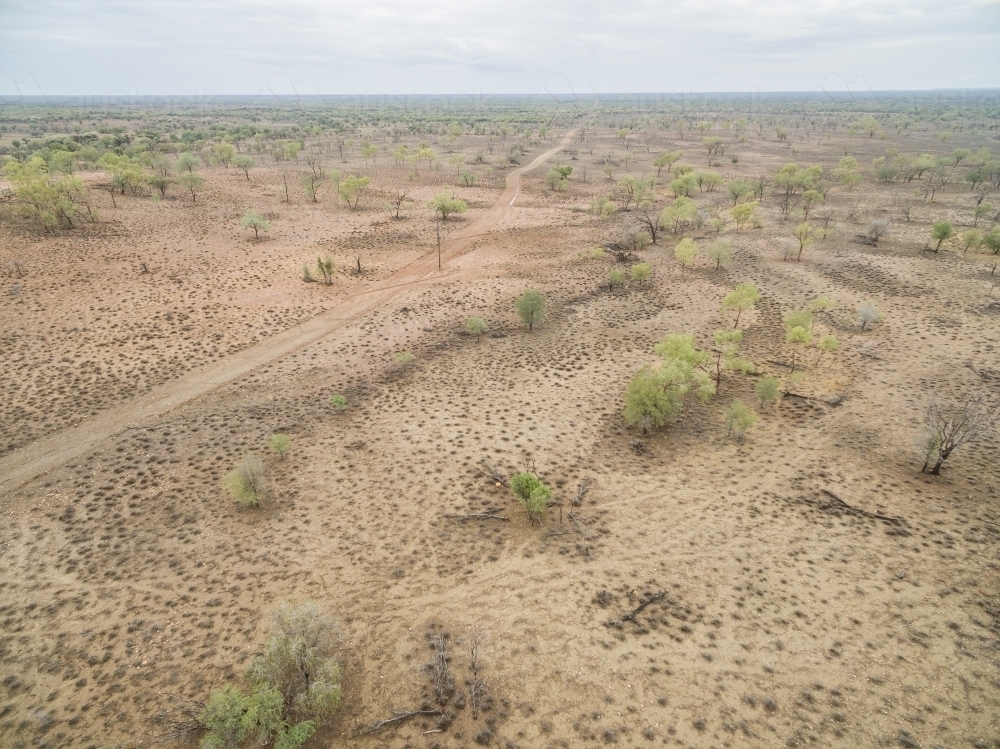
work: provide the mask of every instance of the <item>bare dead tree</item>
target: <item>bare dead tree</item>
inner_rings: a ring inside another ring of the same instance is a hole
[[[436,634],[429,634],[428,638],[434,654],[432,661],[426,667],[430,675],[437,703],[441,706],[445,706],[455,690],[455,682],[450,670],[449,661],[449,655],[447,648],[448,632]]]
[[[877,246],[879,240],[883,238],[888,232],[892,222],[886,218],[873,220],[869,225],[867,231],[867,238],[872,246]]]
[[[925,459],[922,472],[938,476],[943,465],[957,448],[982,436],[989,431],[992,425],[991,415],[984,406],[980,397],[967,399],[963,405],[945,404],[933,402],[927,408],[926,419],[929,432],[925,444]]]
[[[469,689],[470,701],[473,719],[478,719],[479,714],[487,698],[486,686],[480,675],[481,665],[483,636],[480,632],[475,632],[469,640],[469,664],[470,676],[467,682]]]

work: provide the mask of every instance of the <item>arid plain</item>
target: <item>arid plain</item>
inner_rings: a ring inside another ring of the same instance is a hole
[[[221,165],[199,167],[205,186],[195,201],[175,186],[164,198],[107,194],[103,172],[82,171],[101,219],[47,234],[16,212],[13,197],[0,204],[0,346],[0,745],[13,748],[150,746],[164,730],[156,715],[236,679],[263,644],[266,614],[282,601],[318,600],[340,621],[343,700],[336,719],[307,745],[335,747],[944,747],[1000,747],[1000,473],[996,431],[956,450],[939,477],[920,473],[927,403],[979,395],[994,412],[1000,405],[1000,315],[993,254],[950,240],[934,253],[933,222],[971,228],[975,196],[959,175],[926,200],[913,197],[926,178],[882,184],[870,164],[890,150],[943,157],[988,143],[982,130],[956,128],[945,143],[938,126],[884,127],[881,138],[787,115],[781,139],[772,123],[684,130],[655,118],[597,111],[522,135],[432,132],[391,138],[376,127],[359,134],[379,148],[374,160],[316,137],[296,160],[260,162],[248,175]],[[802,220],[799,208],[784,220],[773,190],[759,205],[759,226],[735,227],[725,186],[691,193],[699,209],[723,222],[662,231],[630,261],[651,264],[650,280],[637,283],[605,248],[642,224],[620,194],[623,177],[655,177],[662,151],[683,151],[677,163],[661,171],[651,198],[657,214],[675,199],[668,185],[680,163],[749,181],[793,163],[824,168],[828,229],[794,259],[785,246]],[[691,333],[708,350],[715,329],[733,327],[722,297],[751,281],[762,297],[741,319],[742,350],[756,374],[727,373],[709,402],[688,399],[680,420],[645,434],[622,419],[624,388],[669,333]],[[373,722],[435,703],[427,671],[432,633],[446,633],[455,691],[441,711],[368,732]],[[518,471],[527,453],[556,501],[536,524],[489,471]],[[312,201],[300,186],[310,148],[333,170],[370,177],[371,185],[353,210],[326,184]],[[269,488],[259,508],[237,508],[223,490],[223,477],[247,452],[263,455]],[[815,315],[815,333],[837,336],[837,351],[796,353],[781,320],[819,296],[837,304]],[[684,235],[706,247],[723,235],[733,255],[721,269],[701,255],[684,268],[673,249]],[[529,332],[515,314],[514,299],[529,286],[545,294],[548,317]],[[723,413],[735,396],[754,406],[760,418],[741,441],[727,434]],[[441,222],[442,270],[430,198],[443,191],[467,202],[468,211]],[[443,163],[395,163],[391,150],[425,141]],[[759,408],[754,384],[767,373],[779,377],[787,394]],[[337,262],[332,284],[302,281],[319,254]],[[856,157],[863,181],[850,188],[833,176],[844,155]],[[239,225],[248,208],[271,223],[258,239]],[[857,241],[872,221],[892,222],[876,247]],[[65,460],[48,460],[31,450],[61,436]],[[552,189],[547,173],[555,164],[574,167],[563,189]],[[413,205],[396,219],[385,205],[400,189]],[[855,310],[869,302],[882,318],[862,331]],[[291,437],[284,458],[267,447],[274,432]],[[591,207],[610,193],[619,210],[603,217]],[[464,329],[474,315],[489,325],[480,341]],[[721,137],[723,154],[706,152],[705,136]],[[476,718],[469,701],[473,681],[481,690]],[[609,290],[609,273],[618,267],[626,282]]]

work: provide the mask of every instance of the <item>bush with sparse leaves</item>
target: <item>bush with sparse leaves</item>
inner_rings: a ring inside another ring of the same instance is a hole
[[[236,504],[243,506],[259,506],[260,502],[266,491],[265,474],[264,464],[260,457],[252,453],[243,457],[239,464],[224,478],[224,483],[228,492]]]

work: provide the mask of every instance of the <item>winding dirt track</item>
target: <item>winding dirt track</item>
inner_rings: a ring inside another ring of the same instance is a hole
[[[125,430],[149,421],[246,374],[254,369],[282,358],[340,329],[404,291],[422,284],[455,278],[455,272],[438,271],[438,259],[436,250],[403,267],[371,289],[347,298],[333,309],[222,360],[193,370],[178,378],[155,388],[146,394],[108,410],[76,426],[50,435],[0,458],[0,490],[6,492],[88,452],[104,441]],[[441,245],[441,263],[459,255],[508,213],[519,194],[522,174],[538,166],[565,147],[576,131],[571,129],[555,147],[541,154],[528,164],[507,174],[505,191],[491,208]]]

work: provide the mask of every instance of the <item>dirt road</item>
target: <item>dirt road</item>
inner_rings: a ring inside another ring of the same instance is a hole
[[[108,438],[159,416],[244,375],[258,367],[282,358],[338,330],[404,291],[420,284],[455,278],[455,274],[438,269],[438,254],[435,250],[400,269],[373,288],[348,298],[335,308],[218,362],[194,370],[135,399],[108,410],[76,426],[51,435],[0,458],[0,491],[6,492],[54,468],[86,453]],[[482,215],[441,245],[441,264],[459,255],[483,234],[495,226],[511,208],[519,195],[522,174],[537,167],[566,146],[576,131],[570,131],[556,146],[541,154],[527,165],[511,172],[506,178],[506,188],[496,203]]]

